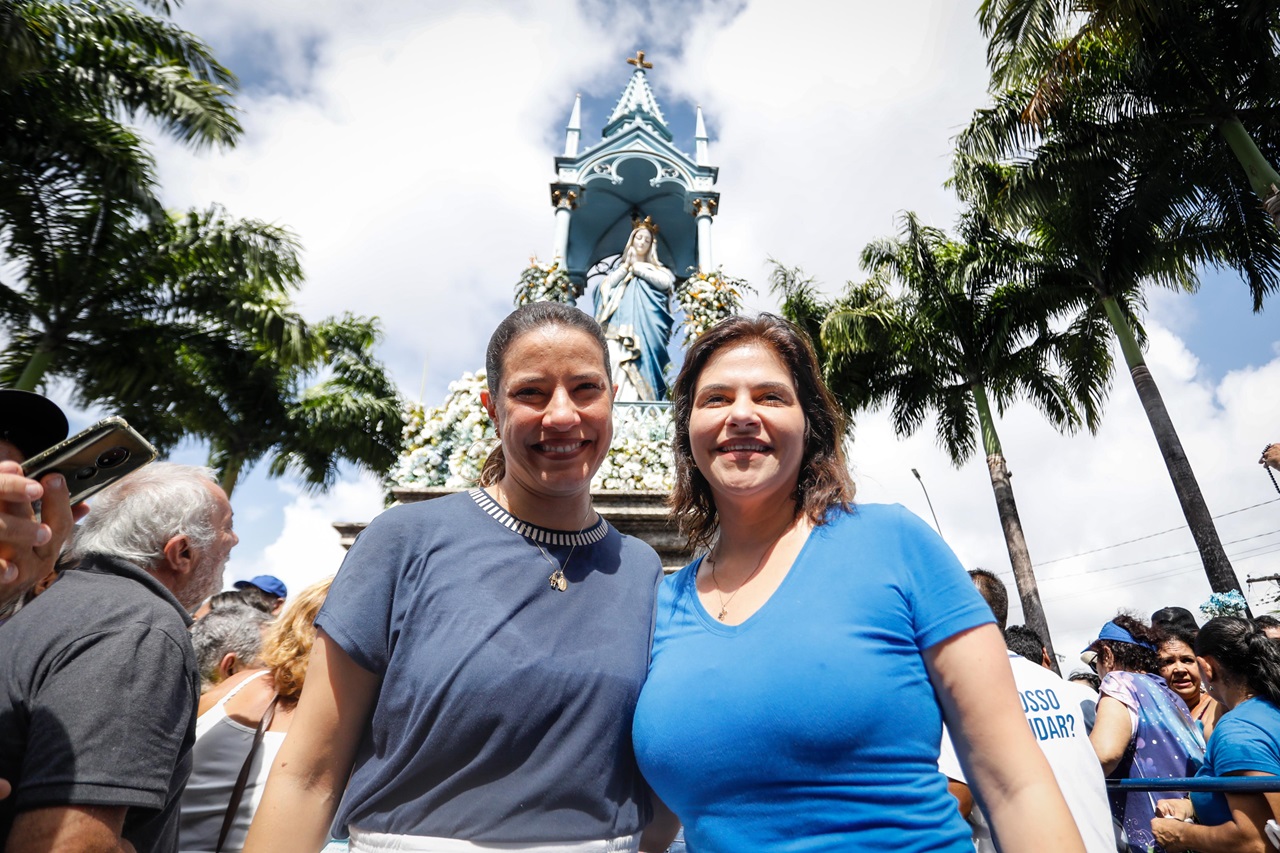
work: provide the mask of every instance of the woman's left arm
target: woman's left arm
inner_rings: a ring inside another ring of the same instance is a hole
[[[1232,819],[1223,824],[1208,826],[1189,823],[1169,818],[1155,817],[1151,823],[1156,840],[1170,853],[1194,850],[1200,853],[1264,853],[1269,849],[1264,827],[1272,812],[1266,796],[1260,793],[1226,794]],[[1226,776],[1267,776],[1272,775],[1255,771],[1240,771]]]
[[[1006,851],[1047,850],[1084,853],[1084,845],[1049,765],[1035,741],[1020,706],[1003,639],[995,625],[989,624],[966,630],[926,650],[924,656],[961,764],[986,814],[999,848]]]

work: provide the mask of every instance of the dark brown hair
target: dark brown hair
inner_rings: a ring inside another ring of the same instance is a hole
[[[993,572],[980,568],[968,571],[970,579],[991,609],[999,627],[1004,631],[1007,623],[1008,613],[1008,592],[1006,586]]]
[[[1213,657],[1222,669],[1225,681],[1243,681],[1251,692],[1264,697],[1274,704],[1280,704],[1280,644],[1265,635],[1264,628],[1253,621],[1237,617],[1215,617],[1201,627],[1195,643],[1195,653],[1201,657]]]
[[[700,336],[688,350],[673,388],[675,485],[668,504],[690,546],[708,546],[718,527],[718,516],[710,486],[693,462],[689,426],[698,379],[710,358],[723,349],[759,342],[778,355],[790,374],[806,419],[805,444],[796,490],[796,515],[805,514],[815,526],[825,523],[828,510],[834,506],[847,510],[853,501],[855,488],[847,469],[842,443],[847,425],[839,404],[823,382],[814,350],[803,332],[785,319],[768,313],[752,318],[738,316],[725,319]]]
[[[1101,655],[1103,648],[1109,649],[1113,656],[1113,669],[1154,674],[1159,674],[1159,664],[1157,651],[1163,638],[1159,631],[1148,626],[1137,617],[1129,613],[1121,612],[1110,621],[1128,632],[1140,643],[1149,643],[1153,648],[1121,641],[1097,639],[1087,648]]]
[[[487,346],[485,363],[487,387],[495,406],[505,366],[505,356],[512,344],[525,333],[549,327],[560,327],[582,331],[598,343],[601,349],[605,375],[612,388],[612,373],[607,345],[602,329],[594,318],[573,306],[555,302],[536,302],[519,307],[508,315],[493,332]],[[479,478],[479,485],[489,486],[501,480],[505,473],[505,460],[502,447],[498,443],[487,457]]]

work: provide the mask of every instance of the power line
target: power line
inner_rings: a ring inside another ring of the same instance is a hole
[[[1202,566],[1199,562],[1185,566],[1160,572],[1155,574],[1149,574],[1103,586],[1092,586],[1088,589],[1056,595],[1042,596],[1045,602],[1055,602],[1073,599],[1108,591],[1157,581],[1180,575],[1202,571]],[[1247,549],[1231,556],[1232,562],[1243,562],[1247,560],[1280,552],[1280,545],[1251,549]]]
[[[1160,557],[1156,557],[1103,567],[1084,570],[1069,574],[1058,575],[1042,578],[1045,581],[1068,579],[1115,569],[1124,568],[1158,562],[1175,558],[1199,553],[1198,548]],[[1232,545],[1280,534],[1280,529],[1252,536],[1237,539],[1222,543],[1223,546]]]
[[[1122,564],[1085,570],[1069,574],[1038,578],[1038,582],[1045,583],[1052,581],[1065,580],[1116,569],[1133,567],[1200,553],[1195,549],[1184,552]],[[1272,553],[1280,552],[1280,544],[1276,544],[1238,551],[1228,555],[1230,560],[1245,559]],[[1279,530],[1236,539],[1222,544],[1225,546],[1245,542],[1280,534]],[[1012,569],[995,572],[998,576],[1015,577]],[[1202,567],[1202,563],[1191,564],[1192,569]],[[1143,576],[1148,578],[1153,576]]]
[[[1073,554],[1035,563],[1033,568],[1037,568],[1054,563],[1060,562],[1143,541],[1188,528],[1185,524],[1158,532],[1113,544]],[[1277,498],[1213,516],[1211,517],[1216,520],[1278,502],[1280,498]]]

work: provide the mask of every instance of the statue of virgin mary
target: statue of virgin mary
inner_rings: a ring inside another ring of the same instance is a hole
[[[648,216],[642,221],[636,221],[618,263],[605,277],[595,292],[594,301],[595,317],[603,328],[613,369],[613,378],[618,387],[617,401],[653,401],[667,399],[666,371],[670,362],[668,350],[673,324],[669,298],[676,278],[658,259],[655,236],[657,227]]]

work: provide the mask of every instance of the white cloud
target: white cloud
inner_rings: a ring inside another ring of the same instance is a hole
[[[382,508],[382,487],[374,478],[362,477],[341,482],[323,496],[309,496],[295,486],[279,481],[275,483],[275,500],[286,502],[282,527],[277,538],[259,553],[246,553],[240,548],[234,549],[226,571],[226,586],[262,574],[273,575],[283,580],[292,595],[311,584],[337,572],[345,553],[338,533],[333,526],[334,521],[368,520]]]
[[[183,9],[191,29],[241,46],[267,44],[278,53],[278,85],[242,96],[247,136],[231,153],[194,156],[166,147],[161,153],[166,191],[175,206],[223,201],[233,213],[288,223],[306,245],[305,307],[312,316],[346,310],[379,315],[389,335],[383,351],[408,395],[417,397],[425,363],[429,403],[464,370],[478,366],[487,334],[510,306],[511,287],[530,254],[549,252],[553,226],[547,188],[574,91],[612,99],[627,81],[622,58],[640,46],[659,62],[649,76],[670,116],[672,95],[704,106],[723,198],[714,236],[718,262],[763,286],[766,256],[801,266],[833,288],[858,275],[857,254],[869,240],[892,233],[897,212],[911,209],[936,226],[949,226],[956,206],[945,188],[951,139],[985,97],[984,45],[969,5],[943,0],[834,4],[817,0],[691,4],[443,3],[416,4],[229,0]],[[1015,407],[999,424],[1033,560],[1040,561],[1042,592],[1059,651],[1072,656],[1122,604],[1145,614],[1166,604],[1198,605],[1209,593],[1194,555],[1114,569],[1193,548],[1185,530],[1059,562],[1053,560],[1182,525],[1181,513],[1130,380],[1120,374],[1099,436],[1060,437],[1029,407]],[[1182,296],[1153,297],[1150,362],[1214,514],[1277,497],[1254,463],[1262,444],[1280,437],[1280,358],[1262,367],[1227,374],[1216,387],[1197,377],[1198,359],[1176,335],[1190,324]],[[854,457],[863,498],[898,501],[930,518],[912,466],[930,490],[943,530],[965,563],[1007,571],[1008,564],[983,459],[953,470],[927,431],[900,442],[880,414],[861,417]],[[358,480],[319,500],[288,490],[243,490],[236,500],[288,501],[280,536],[269,546],[247,544],[232,566],[242,576],[269,570],[293,585],[334,570],[340,557],[332,520],[370,518],[381,506],[377,485]],[[1224,541],[1274,531],[1278,503],[1221,519]],[[1264,553],[1237,562],[1239,576],[1274,572],[1278,558]],[[1266,538],[1228,547],[1231,551],[1272,542]],[[584,140],[596,139],[599,127],[583,127]]]

